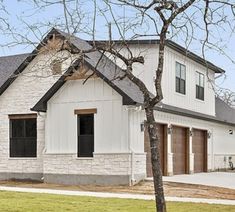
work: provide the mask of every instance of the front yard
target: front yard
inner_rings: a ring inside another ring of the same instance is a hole
[[[56,195],[38,194],[28,193],[10,192],[0,191],[0,211],[9,212],[38,212],[45,211],[49,212],[51,211],[62,212],[66,211],[91,212],[95,211],[96,212],[149,212],[154,211],[154,201],[135,200],[127,199],[119,199],[86,197],[68,196]],[[203,212],[210,211],[216,212],[225,211],[235,211],[235,206],[212,205],[206,204],[180,203],[169,202],[167,205],[168,211],[186,212],[188,211],[192,212],[205,211]]]
[[[37,188],[44,189],[42,188],[51,189],[67,190],[80,191],[85,191],[104,192],[123,193],[142,194],[153,195],[154,193],[153,182],[149,181],[140,183],[134,186],[128,187],[130,186],[106,186],[84,185],[67,185],[51,184],[34,182],[20,181],[0,181],[0,185],[3,186],[24,187],[27,188]],[[224,199],[235,200],[235,189],[229,189],[225,188],[208,186],[200,185],[196,185],[181,183],[168,182],[164,182],[164,191],[166,196],[177,197],[201,198],[214,199]]]

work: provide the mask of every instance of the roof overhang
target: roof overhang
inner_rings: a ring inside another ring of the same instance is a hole
[[[168,105],[161,103],[157,106],[155,106],[155,110],[158,111],[172,114],[176,115],[185,116],[183,117],[188,117],[196,119],[198,119],[211,122],[222,124],[224,125],[235,126],[235,119],[234,122],[225,120],[217,117],[218,116],[214,116],[208,115],[201,113],[185,109],[176,107],[174,106]]]
[[[99,72],[92,66],[88,63],[85,61],[81,61],[81,59],[79,59],[75,61],[60,78],[54,84],[44,95],[31,109],[33,111],[42,112],[46,112],[47,110],[47,103],[58,90],[65,84],[66,80],[67,77],[72,75],[75,67],[75,69],[78,69],[80,67],[81,63],[91,69],[96,75],[102,79],[115,90],[123,97],[123,105],[136,105],[136,102],[134,101],[120,89],[116,86]]]

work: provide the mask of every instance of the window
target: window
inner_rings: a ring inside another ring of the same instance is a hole
[[[204,75],[202,73],[196,72],[196,98],[202,100],[204,100]]]
[[[9,116],[10,120],[10,157],[36,157],[37,147],[37,126],[36,115],[31,116],[29,115],[24,115],[22,116],[22,117],[19,115],[15,116]]]
[[[78,157],[93,157],[94,147],[94,113],[96,113],[96,109],[89,109],[85,110],[75,110],[75,114],[77,114],[77,123],[78,141]],[[91,112],[88,114],[83,114],[87,112]]]
[[[186,66],[177,62],[176,63],[176,92],[183,94],[187,93],[186,92],[186,88],[185,90],[186,84]]]

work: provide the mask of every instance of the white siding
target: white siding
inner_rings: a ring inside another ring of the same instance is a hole
[[[215,125],[215,128],[213,133],[216,140],[216,141],[214,144],[214,154],[226,154],[224,153],[228,154],[226,155],[235,154],[235,127],[226,126],[220,125]],[[229,134],[229,130],[233,130],[233,134]]]
[[[130,135],[129,139],[131,150],[132,151],[136,153],[143,153],[144,151],[144,131],[141,131],[141,124],[143,124],[143,112],[142,114],[140,110],[139,112],[139,108],[134,108],[136,109],[129,109],[129,123],[130,129],[129,131]]]
[[[163,103],[181,108],[183,108],[194,111],[202,113],[211,115],[215,116],[215,95],[210,82],[209,83],[208,79],[214,81],[214,76],[212,71],[207,71],[207,69],[199,64],[168,48],[167,47],[165,58],[165,71],[163,74],[163,82],[162,86],[163,88],[164,98]],[[186,93],[185,95],[175,92],[175,65],[176,61],[185,65],[186,67]],[[203,101],[196,99],[196,71],[203,73],[205,76],[205,100]],[[206,76],[208,72],[208,77]]]
[[[210,79],[213,83],[214,79],[214,71],[208,70],[203,66],[190,59],[179,53],[167,47],[165,51],[164,71],[163,74],[162,83],[163,97],[164,95],[163,103],[174,106],[210,115],[215,115],[215,95],[210,82],[207,80]],[[145,65],[136,64],[134,68],[134,74],[143,80],[149,90],[153,93],[155,93],[154,81],[155,75],[155,71],[157,67],[158,61],[158,44],[136,44],[134,45],[130,45],[130,49],[132,50],[134,55],[140,55],[144,56],[145,61]],[[186,65],[186,96],[175,92],[175,65],[176,61]],[[197,71],[203,73],[205,76],[205,101],[197,100],[196,97],[196,77],[195,75]],[[120,66],[124,66],[119,60],[118,63]],[[121,50],[127,55],[126,49]]]
[[[77,116],[73,114],[75,109],[82,109],[97,108],[97,113],[94,117],[95,127],[95,136],[94,140],[95,144],[95,153],[114,153],[127,152],[129,151],[128,142],[128,112],[122,104],[122,97],[102,80],[97,78],[95,79],[89,79],[83,86],[83,80],[79,80],[67,81],[63,87],[49,100],[46,121],[46,153],[77,153]]]

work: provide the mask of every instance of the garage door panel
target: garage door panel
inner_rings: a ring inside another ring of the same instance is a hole
[[[172,138],[173,142],[172,141],[173,149],[173,174],[185,174],[187,171],[187,161],[186,163],[187,157],[187,128],[180,127],[176,126],[173,126]]]
[[[192,149],[194,154],[194,172],[196,173],[200,172],[204,172],[206,169],[206,162],[207,158],[206,153],[206,141],[207,143],[206,135],[206,131],[197,129],[193,129],[193,130]]]

